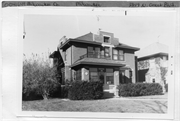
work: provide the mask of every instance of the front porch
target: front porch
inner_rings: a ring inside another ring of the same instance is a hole
[[[76,70],[74,70],[74,80],[92,81],[100,81],[105,85],[103,86],[104,92],[104,97],[117,97],[119,96],[117,87],[118,87],[119,84],[129,83],[132,82],[128,80],[132,80],[129,78],[127,81],[127,78],[125,74],[125,71],[129,71],[129,69],[125,69],[121,66],[122,67],[99,66],[89,65],[85,65],[80,68]]]

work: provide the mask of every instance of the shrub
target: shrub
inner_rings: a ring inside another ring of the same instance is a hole
[[[123,84],[119,85],[119,96],[125,96],[123,97],[134,96],[140,96],[155,95],[161,95],[163,91],[162,90],[162,86],[158,83],[134,83],[136,84],[130,83],[132,84]]]
[[[49,58],[41,58],[39,55],[35,54],[37,55],[32,54],[32,57],[28,59],[25,58],[23,62],[23,96],[27,98],[33,98],[30,96],[37,95],[41,95],[44,99],[48,99],[50,95],[50,93],[52,93],[57,90],[60,84],[57,80],[56,75],[56,69],[50,66],[50,62]]]
[[[69,85],[62,85],[61,88],[61,98],[68,98],[68,95]]]
[[[65,85],[61,85],[61,98],[68,98],[68,93],[70,86],[73,81],[71,80],[70,82],[67,78],[64,84]]]
[[[72,100],[85,100],[100,99],[103,95],[103,83],[99,81],[90,81],[92,82],[84,81],[75,81],[74,83],[73,81],[69,89],[68,94],[68,98]]]

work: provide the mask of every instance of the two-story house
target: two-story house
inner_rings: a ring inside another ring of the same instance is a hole
[[[165,92],[164,85],[168,83],[167,75],[168,67],[168,46],[158,42],[156,42],[144,48],[139,51],[136,52],[136,54],[138,57],[138,63],[137,61],[138,69],[138,82],[155,83],[160,83],[162,85],[163,89]]]
[[[104,89],[105,95],[111,94],[115,96],[118,96],[117,91],[116,89],[117,85],[125,83],[134,83],[136,82],[136,78],[135,65],[136,65],[134,53],[135,51],[139,50],[139,48],[130,46],[119,42],[119,39],[114,37],[114,34],[109,32],[99,31],[98,34],[89,33],[79,37],[72,39],[61,39],[60,44],[58,47],[63,59],[65,65],[63,69],[64,79],[65,80],[71,80],[94,81],[102,81],[104,84]]]

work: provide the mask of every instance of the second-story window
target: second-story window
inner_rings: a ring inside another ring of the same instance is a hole
[[[105,57],[110,57],[110,51],[109,47],[105,47],[104,49],[105,51],[104,55],[105,53]]]
[[[101,52],[100,51],[100,47],[95,47],[95,54],[96,58],[100,58]]]
[[[94,53],[94,48],[90,46],[88,48],[88,57],[93,57]]]
[[[119,60],[124,61],[124,54],[123,50],[119,50]]]
[[[67,59],[67,53],[68,52],[64,51],[64,61],[68,60]]]
[[[113,58],[114,60],[118,60],[123,61],[124,59],[124,54],[123,50],[121,50],[113,49]]]

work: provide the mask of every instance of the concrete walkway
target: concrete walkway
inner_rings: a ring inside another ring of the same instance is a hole
[[[121,97],[107,98],[107,100],[158,100],[167,101],[168,99],[168,94],[167,93],[163,95],[157,95],[145,96],[131,97]]]

